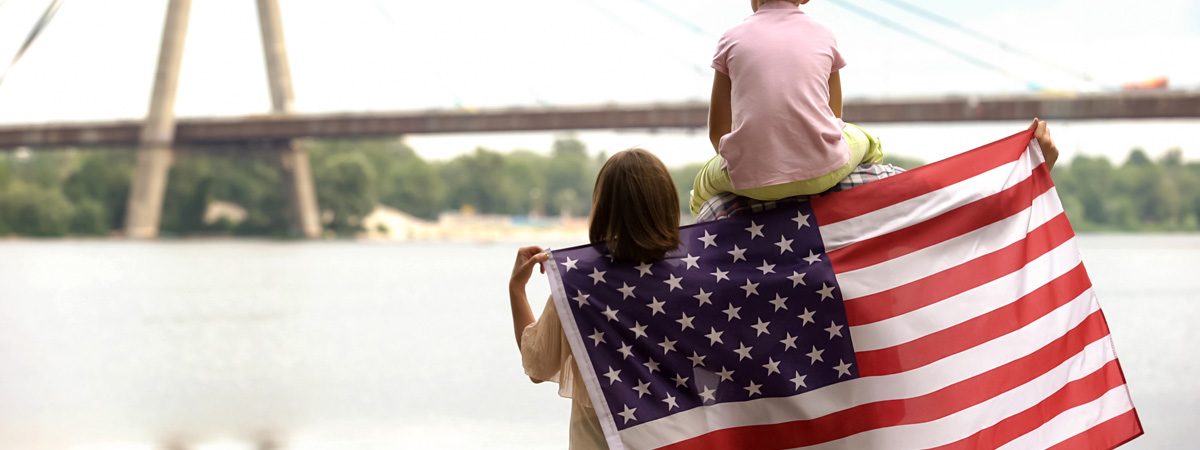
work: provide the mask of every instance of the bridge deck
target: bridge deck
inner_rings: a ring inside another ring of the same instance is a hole
[[[693,102],[671,104],[501,109],[477,111],[450,111],[277,115],[178,120],[175,139],[181,146],[301,138],[330,138],[392,136],[411,134],[607,129],[689,129],[706,127],[707,103]],[[1066,97],[1018,96],[983,98],[960,97],[954,98],[846,101],[845,118],[855,123],[1026,120],[1036,116],[1051,120],[1141,119],[1152,118],[1200,118],[1200,92],[1138,92],[1085,95]],[[136,146],[142,125],[141,121],[0,126],[0,148],[80,146]]]

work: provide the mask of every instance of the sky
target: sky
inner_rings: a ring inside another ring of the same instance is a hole
[[[280,0],[299,112],[381,111],[644,103],[707,100],[711,84],[709,63],[718,35],[750,14],[746,0],[460,0],[453,2],[398,0]],[[857,0],[854,4],[998,69],[981,66],[860,16],[838,4],[850,0],[814,0],[803,9],[832,29],[849,64],[841,73],[846,98],[869,98],[1026,93],[1034,86],[1054,93],[1114,90],[1119,84],[1166,75],[1175,89],[1200,90],[1200,58],[1186,57],[1200,47],[1200,1],[1163,0],[1147,3],[1083,0],[1013,0],[1002,2],[922,0],[919,5],[988,37],[984,42],[902,11],[887,0]],[[0,124],[128,119],[145,116],[167,0],[66,0],[52,23],[0,86]],[[193,0],[176,108],[180,117],[266,114],[270,105],[253,0]],[[1122,159],[1132,146],[1142,146],[1152,154],[1180,146],[1188,159],[1200,159],[1199,121],[1053,122],[1051,130],[1067,157],[1079,151]],[[1021,130],[1026,123],[871,125],[883,138],[886,151],[936,160]],[[671,165],[705,160],[713,154],[703,132],[574,132],[596,152],[643,145]],[[405,139],[424,156],[439,160],[483,146],[499,150],[525,148],[544,152],[561,133],[510,133],[445,136],[410,136]],[[0,0],[0,68],[4,67],[50,0]]]

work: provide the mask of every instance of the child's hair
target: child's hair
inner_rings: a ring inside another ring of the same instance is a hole
[[[659,159],[646,150],[635,148],[615,153],[600,169],[595,183],[589,231],[591,241],[595,243],[605,243],[614,259],[645,262],[662,259],[668,251],[676,249],[680,244],[679,232],[680,206],[675,187],[669,172]]]

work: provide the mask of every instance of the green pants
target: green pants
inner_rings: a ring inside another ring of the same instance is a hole
[[[850,150],[850,156],[846,164],[829,173],[817,177],[775,185],[743,189],[734,189],[727,170],[722,168],[722,158],[718,155],[709,160],[700,170],[695,178],[690,203],[690,208],[693,215],[697,214],[705,201],[723,192],[729,192],[758,200],[767,201],[802,195],[814,195],[830,189],[852,172],[855,167],[861,164],[881,162],[883,155],[879,139],[854,124],[846,123],[843,129],[843,137],[846,141]]]

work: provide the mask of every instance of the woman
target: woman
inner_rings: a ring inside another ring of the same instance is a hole
[[[670,174],[661,161],[649,152],[641,149],[631,149],[614,154],[600,170],[594,187],[589,232],[591,242],[605,244],[614,258],[619,260],[650,261],[662,259],[666,253],[679,247],[679,200]],[[524,370],[533,382],[552,381],[560,383],[559,395],[572,399],[570,426],[570,449],[594,449],[607,448],[601,428],[567,343],[552,299],[548,301],[540,318],[534,319],[525,290],[534,265],[542,265],[549,257],[541,247],[522,247],[518,252],[509,285],[509,290],[515,337],[521,352]]]

